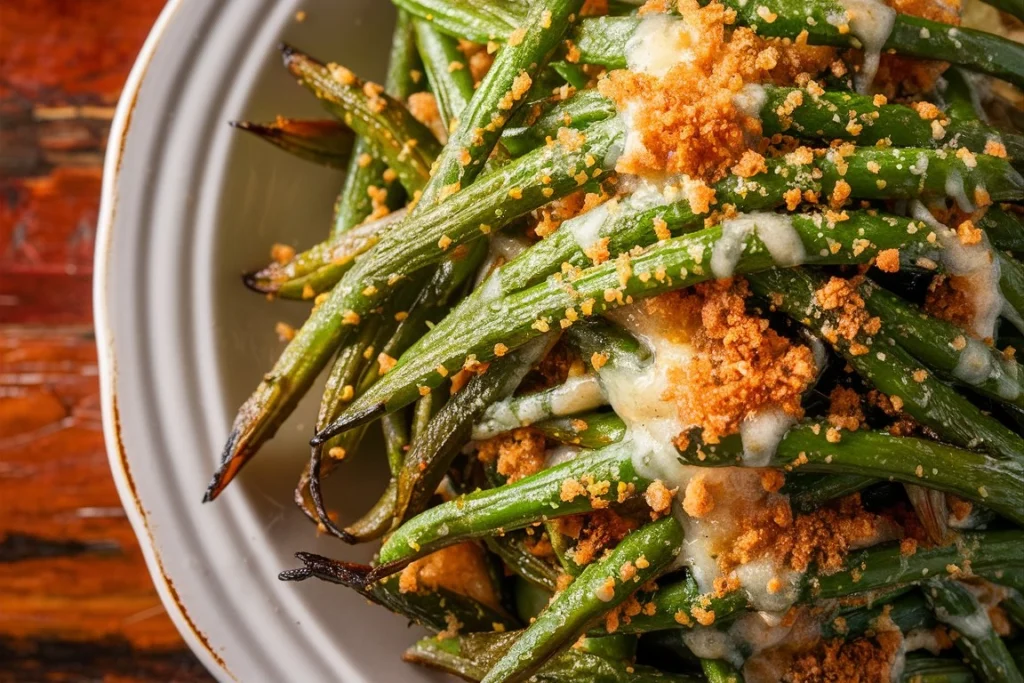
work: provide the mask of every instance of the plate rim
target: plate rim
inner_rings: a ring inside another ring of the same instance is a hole
[[[205,635],[190,617],[164,567],[150,529],[147,513],[137,493],[121,435],[116,385],[117,375],[116,345],[107,304],[111,250],[118,199],[119,177],[126,142],[140,90],[156,51],[184,0],[168,0],[153,25],[136,58],[120,95],[109,133],[104,160],[93,265],[93,319],[97,353],[104,441],[108,462],[121,503],[138,542],[148,571],[163,605],[180,635],[207,670],[221,679],[237,680]]]

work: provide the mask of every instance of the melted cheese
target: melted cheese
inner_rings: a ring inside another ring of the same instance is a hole
[[[940,258],[948,273],[963,277],[968,281],[971,300],[973,319],[972,332],[981,339],[994,337],[997,320],[1005,305],[999,285],[1000,274],[998,261],[993,253],[985,236],[980,244],[964,245],[953,231],[933,217],[924,205],[915,200],[911,206],[913,217],[925,223],[935,232],[942,247]]]
[[[769,408],[747,416],[740,425],[740,431],[743,447],[743,462],[746,467],[768,467],[778,445],[789,428],[797,421],[779,408]]]
[[[897,14],[895,10],[879,0],[839,0],[844,12],[838,15],[830,15],[827,19],[828,23],[838,27],[848,24],[850,32],[859,42],[864,54],[861,70],[855,77],[855,85],[858,92],[862,94],[868,93],[874,80],[879,64],[881,53],[893,30]]]
[[[560,416],[576,414],[605,404],[604,391],[598,378],[593,373],[567,378],[565,383],[549,391],[544,391],[521,397],[506,399],[495,403],[488,407],[480,421],[473,429],[472,438],[476,440],[489,438],[497,434],[534,423],[552,416]]]
[[[777,265],[784,267],[799,265],[806,260],[806,251],[798,232],[794,228],[791,216],[783,214],[754,212],[725,220],[721,225],[722,235],[714,244],[710,264],[712,272],[716,278],[726,278],[732,276],[745,248],[750,235],[756,233]]]
[[[764,106],[767,100],[767,93],[764,87],[758,84],[752,83],[748,83],[732,98],[733,105],[742,113],[750,117],[760,120],[761,116],[760,112]]]
[[[638,24],[633,34],[626,43],[626,59],[629,70],[663,79],[675,65],[692,63],[696,58],[692,46],[702,40],[699,32],[688,24],[684,19],[664,14],[652,13],[645,16]]]
[[[651,350],[653,358],[640,368],[627,363],[605,366],[599,373],[608,401],[628,427],[624,445],[631,450],[634,468],[643,478],[660,480],[683,495],[692,477],[700,475],[715,493],[715,507],[699,519],[686,515],[678,504],[674,512],[684,531],[684,540],[676,565],[687,566],[703,592],[713,591],[713,581],[721,575],[716,555],[738,533],[746,511],[762,508],[779,496],[764,491],[758,471],[742,467],[707,468],[682,464],[673,442],[676,437],[694,426],[681,421],[677,405],[664,399],[669,392],[671,368],[686,367],[695,353],[690,345],[669,339],[636,306],[624,306],[610,315],[614,320],[628,329]],[[752,418],[743,435],[745,447],[749,446],[753,459],[770,458],[778,439],[791,424],[788,418],[768,410]],[[749,591],[753,598],[768,608],[779,607],[793,597],[786,591],[775,600],[767,596],[767,579],[751,574]]]

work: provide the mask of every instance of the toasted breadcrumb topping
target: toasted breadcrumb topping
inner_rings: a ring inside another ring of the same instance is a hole
[[[812,649],[795,656],[788,669],[780,679],[786,683],[877,683],[890,680],[903,639],[898,630],[878,632],[873,638],[859,638],[849,641],[840,638],[820,642]]]
[[[852,550],[889,538],[898,538],[901,534],[899,526],[890,519],[867,511],[863,508],[859,494],[853,494],[831,504],[794,517],[787,500],[777,497],[766,504],[746,512],[741,516],[738,533],[723,549],[718,558],[719,564],[725,574],[740,565],[766,557],[772,558],[778,566],[805,572],[812,563],[825,573],[842,568],[847,554]]]
[[[777,407],[793,417],[802,417],[801,396],[816,374],[813,356],[809,348],[792,342],[770,328],[768,321],[747,311],[745,302],[751,293],[745,279],[711,281],[698,285],[691,291],[670,293],[645,301],[645,313],[666,322],[668,328],[683,326],[681,333],[687,336],[696,353],[687,366],[670,369],[671,388],[665,398],[678,404],[683,423],[701,426],[705,443],[715,443],[723,436],[737,432],[743,419],[765,407]]]
[[[807,46],[805,38],[796,41],[761,38],[748,28],[734,26],[736,12],[716,2],[701,7],[696,0],[680,0],[677,7],[680,17],[691,30],[680,36],[685,42],[687,33],[701,38],[681,47],[693,52],[694,59],[676,65],[662,78],[626,70],[614,71],[598,83],[599,91],[614,101],[618,109],[628,113],[640,143],[626,152],[617,163],[618,172],[638,174],[684,173],[696,179],[712,182],[724,176],[750,149],[759,147],[761,136],[760,121],[739,109],[733,102],[734,96],[748,83],[794,84],[802,75],[806,78],[827,68],[835,58],[833,48]],[[667,11],[668,3],[657,0],[641,9],[644,14]]]
[[[974,318],[974,308],[971,290],[976,285],[969,278],[955,275],[938,275],[932,281],[928,289],[925,300],[924,308],[926,312],[935,317],[957,325],[969,333],[973,326]]]
[[[447,125],[441,119],[440,113],[435,96],[428,92],[417,92],[408,96],[406,104],[410,112],[415,119],[429,128],[442,143],[446,142],[448,137]]]
[[[828,416],[828,421],[833,427],[850,431],[855,431],[865,424],[865,417],[862,408],[860,395],[855,391],[846,387],[836,386],[830,394],[830,408]]]
[[[851,343],[850,350],[853,355],[862,355],[868,352],[867,348],[855,340],[862,333],[870,336],[878,333],[882,324],[878,317],[873,317],[866,311],[864,299],[857,290],[860,278],[846,279],[833,276],[823,287],[815,292],[815,297],[818,303],[824,310],[834,312],[836,319],[836,325],[828,324],[823,327],[823,336],[834,344],[841,338]]]
[[[399,590],[403,593],[430,592],[440,587],[471,598],[483,604],[500,610],[499,601],[491,582],[485,554],[479,546],[471,542],[464,542],[439,550],[413,562],[403,569],[399,577]]]
[[[576,515],[560,518],[556,522],[556,529],[562,534],[576,541],[570,553],[571,559],[580,566],[584,566],[594,561],[605,548],[613,547],[638,526],[636,521],[628,517],[621,516],[611,509],[605,508],[582,515]]]
[[[477,443],[477,457],[484,463],[497,463],[497,473],[507,477],[509,484],[531,475],[543,469],[545,462],[546,439],[538,430],[524,426]]]

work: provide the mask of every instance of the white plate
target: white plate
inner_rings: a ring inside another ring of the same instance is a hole
[[[318,393],[317,389],[221,498],[205,506],[201,501],[235,411],[282,349],[272,329],[277,320],[300,324],[309,305],[286,302],[269,303],[244,289],[238,275],[267,261],[270,244],[280,241],[304,248],[326,235],[341,175],[294,158],[226,125],[232,119],[268,120],[277,115],[324,116],[315,100],[282,69],[275,45],[284,39],[322,59],[340,62],[373,79],[383,77],[394,10],[384,0],[171,0],[154,27],[128,80],[112,129],[106,163],[96,260],[95,305],[106,441],[114,477],[165,606],[193,650],[221,680],[280,682],[429,680],[434,677],[401,662],[398,655],[421,634],[344,588],[313,582],[283,584],[276,579],[278,571],[295,566],[294,551],[305,550],[365,561],[371,551],[320,537],[291,502],[295,480],[305,460]],[[361,457],[335,476],[346,484],[334,498],[344,520],[368,508],[384,483],[383,458]],[[307,12],[304,23],[294,19],[299,8]]]

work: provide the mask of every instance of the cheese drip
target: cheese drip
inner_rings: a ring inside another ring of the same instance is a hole
[[[637,306],[626,306],[614,312],[612,317],[639,338],[653,354],[651,360],[639,368],[628,362],[607,365],[598,372],[610,405],[628,426],[624,443],[631,451],[634,466],[640,475],[651,480],[659,480],[683,496],[692,479],[698,476],[716,491],[716,507],[699,518],[687,515],[679,504],[674,505],[674,513],[684,529],[684,542],[676,564],[688,567],[703,592],[713,591],[715,579],[721,575],[716,555],[740,530],[744,512],[764,506],[777,499],[777,495],[766,492],[762,486],[759,471],[746,468],[708,468],[686,465],[680,461],[674,442],[678,436],[695,427],[681,420],[678,407],[666,397],[670,394],[672,370],[688,366],[696,352],[689,343],[668,338]],[[770,459],[778,442],[792,421],[780,411],[765,408],[745,421],[741,434],[751,458],[760,462]],[[753,603],[768,609],[785,609],[795,596],[785,591],[770,597],[767,588],[769,578],[787,575],[774,573],[768,578],[765,570],[752,567],[737,576]]]

